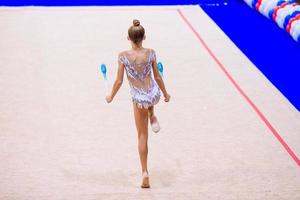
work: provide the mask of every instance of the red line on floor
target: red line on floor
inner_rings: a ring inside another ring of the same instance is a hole
[[[246,94],[237,83],[230,74],[225,67],[215,55],[206,43],[202,36],[197,32],[193,26],[188,20],[180,9],[177,9],[178,12],[180,16],[184,21],[197,37],[208,52],[215,61],[226,76],[238,91],[250,105],[262,120],[285,149],[297,164],[300,168],[300,161],[299,159],[293,151],[283,139],[279,134],[278,132],[272,125],[264,115],[254,103]]]

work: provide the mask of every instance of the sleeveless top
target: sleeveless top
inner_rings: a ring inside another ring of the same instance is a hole
[[[126,51],[120,53],[118,57],[118,61],[124,65],[126,72],[130,88],[130,92],[132,96],[132,101],[136,103],[139,108],[148,108],[153,105],[157,104],[160,98],[160,90],[156,82],[152,77],[152,65],[156,60],[156,55],[154,50],[150,49],[145,49],[145,53],[141,56],[137,57],[133,57]]]

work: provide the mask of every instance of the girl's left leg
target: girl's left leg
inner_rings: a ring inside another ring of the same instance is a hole
[[[142,169],[143,179],[141,187],[146,188],[150,187],[149,183],[149,179],[147,165],[148,145],[148,109],[140,108],[137,107],[136,103],[133,103],[134,110],[135,122],[138,134],[138,148]]]

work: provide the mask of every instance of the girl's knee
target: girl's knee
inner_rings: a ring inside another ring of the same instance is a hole
[[[146,132],[139,132],[138,135],[139,140],[147,140],[148,138],[148,133]]]

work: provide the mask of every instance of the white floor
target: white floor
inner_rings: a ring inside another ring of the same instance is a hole
[[[0,200],[64,200],[125,199],[234,200],[260,199],[265,200],[300,200],[300,168],[297,162],[300,155],[300,114],[209,18],[198,6],[167,7],[22,7],[16,8],[0,7],[0,192]],[[165,83],[172,97],[171,101],[168,105],[162,100],[156,108],[162,129],[158,134],[149,132],[149,166],[151,189],[146,190],[140,189],[141,173],[137,148],[137,134],[135,129],[127,79],[113,103],[109,105],[105,103],[104,98],[107,93],[99,68],[101,63],[108,65],[108,79],[110,87],[115,77],[118,52],[130,48],[126,37],[128,28],[134,18],[138,18],[146,29],[147,39],[144,46],[155,49],[159,60],[163,62],[165,69]],[[180,15],[178,8],[204,40],[208,47],[275,130],[290,148],[290,152],[286,150],[263,120],[227,77],[220,67]],[[295,158],[288,153],[294,152]]]

